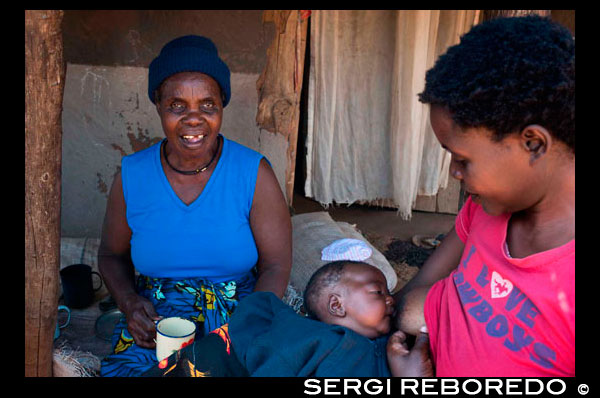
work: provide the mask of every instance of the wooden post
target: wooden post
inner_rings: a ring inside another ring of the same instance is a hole
[[[258,107],[256,120],[258,126],[270,132],[282,134],[288,142],[287,161],[285,176],[285,190],[288,206],[292,206],[296,159],[297,142],[300,112],[300,98],[302,86],[307,29],[310,12],[297,10],[280,10],[276,11],[264,11],[263,22],[269,21],[274,22],[276,29],[276,35],[267,52],[267,64],[257,82],[258,100]]]
[[[62,33],[61,26],[63,10],[25,10],[25,17],[25,376],[52,376],[53,337],[57,318],[58,282],[60,255],[61,142],[62,134],[61,116],[65,69],[63,63]]]

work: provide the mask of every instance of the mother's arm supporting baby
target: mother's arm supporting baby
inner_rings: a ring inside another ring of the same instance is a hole
[[[394,295],[394,299],[396,304],[396,327],[406,333],[417,336],[419,331],[425,324],[424,315],[423,311],[425,299],[429,290],[434,283],[448,276],[458,265],[464,249],[464,245],[453,227],[441,243],[426,261],[415,277],[408,282],[401,290]]]
[[[394,297],[396,305],[396,317],[395,322],[398,329],[390,338],[387,345],[387,360],[392,375],[398,377],[428,377],[434,375],[434,366],[430,358],[429,345],[429,339],[424,316],[424,304],[429,290],[434,283],[448,276],[458,265],[464,249],[464,245],[453,228],[447,235],[440,245],[427,260],[414,278],[409,281]],[[406,341],[409,334],[417,337],[413,346],[409,351]]]

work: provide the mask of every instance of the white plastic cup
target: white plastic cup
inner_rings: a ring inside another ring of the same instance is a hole
[[[186,346],[190,344],[194,341],[196,329],[195,323],[189,320],[179,317],[168,317],[157,322],[156,327],[156,355],[159,362]]]

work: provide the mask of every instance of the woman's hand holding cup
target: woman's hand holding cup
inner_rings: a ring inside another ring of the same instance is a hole
[[[130,294],[124,298],[121,310],[126,314],[127,324],[127,328],[129,332],[138,346],[146,348],[155,348],[156,328],[154,323],[162,318],[156,312],[151,302],[138,294]]]

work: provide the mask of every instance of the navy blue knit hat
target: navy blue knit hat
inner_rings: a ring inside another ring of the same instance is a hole
[[[189,35],[174,39],[165,45],[158,56],[151,62],[149,67],[148,92],[151,102],[155,103],[154,92],[165,79],[177,73],[187,71],[195,71],[203,73],[212,77],[219,84],[223,94],[224,94],[223,107],[227,105],[231,97],[230,80],[230,71],[226,64],[219,58],[217,48],[211,40],[205,37],[193,35]]]

